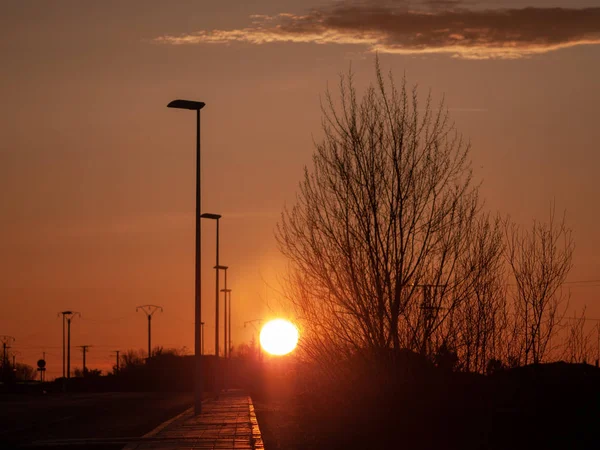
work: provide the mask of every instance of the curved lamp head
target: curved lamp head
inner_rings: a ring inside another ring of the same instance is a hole
[[[208,213],[204,213],[199,217],[204,218],[216,220],[220,219],[222,216],[218,214]]]
[[[172,108],[192,110],[200,110],[205,106],[205,102],[200,102],[188,100],[177,99],[170,102],[166,107]]]

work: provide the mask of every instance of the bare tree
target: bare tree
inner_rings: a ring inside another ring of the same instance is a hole
[[[505,224],[507,247],[506,256],[516,283],[514,298],[515,334],[519,341],[519,358],[523,358],[525,364],[542,362],[548,353],[550,342],[558,330],[558,326],[566,308],[566,297],[563,293],[561,287],[571,269],[574,246],[571,230],[566,226],[564,214],[560,222],[556,222],[554,205],[552,205],[548,224],[534,221],[531,230],[525,231],[507,220]]]
[[[566,334],[563,352],[563,360],[573,363],[580,363],[594,360],[593,351],[592,338],[597,329],[592,329],[586,333],[585,326],[587,319],[585,315],[586,310],[585,306],[580,316],[576,315],[567,319]]]
[[[455,349],[460,359],[460,366],[464,371],[487,372],[489,360],[501,360],[505,358],[505,341],[508,322],[505,271],[502,257],[504,250],[501,219],[491,219],[486,214],[477,221],[476,234],[460,263],[471,270],[471,284],[462,301],[458,303],[455,309],[446,321],[443,330],[445,334],[443,341],[445,345]]]
[[[17,363],[14,368],[15,374],[15,379],[18,381],[24,381],[35,380],[37,371],[31,366],[27,364]]]
[[[407,348],[426,353],[433,352],[432,340],[437,336],[442,340],[444,325],[467,297],[478,291],[483,304],[490,294],[475,290],[474,285],[494,276],[491,272],[498,254],[484,255],[475,253],[478,246],[493,247],[494,239],[482,232],[477,184],[473,184],[469,158],[469,146],[455,129],[443,104],[434,109],[430,95],[420,104],[417,88],[409,89],[405,80],[397,88],[391,74],[388,81],[384,80],[377,60],[375,85],[370,86],[360,101],[351,74],[341,77],[339,100],[327,92],[322,106],[324,139],[316,144],[312,170],[306,168],[295,206],[284,211],[276,233],[280,249],[290,262],[290,296],[303,327],[303,350],[313,358],[327,358],[354,353],[359,349]]]

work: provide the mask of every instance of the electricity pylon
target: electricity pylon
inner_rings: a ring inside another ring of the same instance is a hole
[[[142,305],[137,307],[136,308],[136,312],[141,310],[147,315],[148,321],[148,359],[150,359],[152,355],[151,352],[151,322],[153,314],[159,309],[162,313],[164,309],[160,306],[154,305]]]

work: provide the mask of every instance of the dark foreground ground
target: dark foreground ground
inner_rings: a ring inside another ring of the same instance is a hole
[[[488,449],[492,450],[519,449],[581,449],[598,448],[600,424],[600,370],[590,366],[557,363],[536,367],[526,367],[487,377],[467,374],[439,374],[423,372],[416,377],[397,382],[397,378],[369,385],[369,380],[352,380],[346,385],[341,381],[324,389],[269,392],[270,381],[252,397],[266,450],[394,449],[398,448],[444,450]]]
[[[0,394],[0,449],[23,448],[67,448],[71,450],[90,448],[98,450],[123,448],[123,444],[101,443],[104,438],[140,437],[166,420],[183,411],[192,405],[192,393],[101,393],[67,394],[54,393],[45,395],[37,394]],[[45,446],[44,441],[59,439],[81,439],[90,438],[86,445]]]

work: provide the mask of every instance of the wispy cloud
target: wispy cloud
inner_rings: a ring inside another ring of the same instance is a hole
[[[426,2],[428,8],[410,9],[401,1],[362,0],[341,2],[329,7],[314,9],[303,15],[284,13],[273,16],[257,15],[251,16],[249,26],[241,29],[219,30],[201,30],[195,33],[177,36],[168,35],[155,38],[157,42],[176,45],[191,44],[227,44],[239,42],[259,45],[278,42],[361,45],[368,51],[377,51],[383,53],[416,54],[444,53],[459,57],[472,59],[493,58],[518,58],[575,46],[600,44],[600,8],[567,9],[563,8],[541,8],[474,10],[458,6],[462,3],[451,0],[433,0]]]

